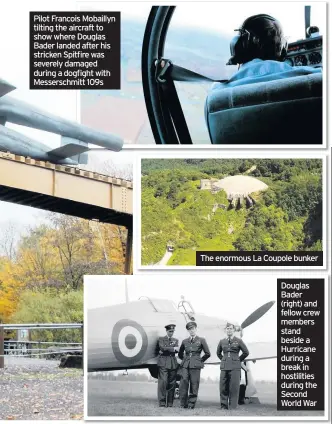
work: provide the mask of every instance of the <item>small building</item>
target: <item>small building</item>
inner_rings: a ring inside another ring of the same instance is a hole
[[[201,179],[200,182],[200,189],[203,190],[210,190],[214,189],[213,184],[218,181],[217,179],[213,178],[211,179]]]
[[[172,242],[168,242],[166,248],[168,252],[173,252],[174,250],[174,246]]]

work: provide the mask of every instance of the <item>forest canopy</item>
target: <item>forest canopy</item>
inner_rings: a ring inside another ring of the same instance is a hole
[[[195,265],[195,250],[243,251],[322,251],[322,160],[317,159],[144,159],[142,162],[141,230],[142,238],[142,265],[156,264],[167,259],[167,265]],[[201,180],[211,182],[211,188],[215,181],[234,175],[250,176],[258,179],[268,186],[266,190],[252,193],[242,201],[231,199],[223,190],[201,189]],[[172,245],[175,251],[167,255],[167,245]]]

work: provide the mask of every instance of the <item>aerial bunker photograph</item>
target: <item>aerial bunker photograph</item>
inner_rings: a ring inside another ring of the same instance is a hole
[[[141,264],[150,266],[171,265],[195,265],[196,251],[248,251],[267,252],[280,251],[287,252],[322,251],[322,159],[260,159],[141,159]]]

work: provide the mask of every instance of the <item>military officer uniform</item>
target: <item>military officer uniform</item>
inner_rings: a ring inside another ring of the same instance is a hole
[[[176,380],[178,365],[175,355],[179,348],[179,342],[177,338],[165,336],[166,337],[160,337],[157,344],[158,362],[158,396],[159,406],[165,406],[172,407],[173,405],[174,396],[176,385]],[[165,325],[166,330],[174,329],[175,325],[171,324],[166,326]]]
[[[234,336],[232,337],[227,337],[219,341],[217,351],[217,355],[221,361],[220,368],[220,396],[221,408],[228,409],[233,409],[237,408],[239,397],[241,370],[241,362],[250,354],[243,340]],[[239,356],[240,349],[243,353]]]
[[[203,337],[195,336],[183,340],[181,344],[178,356],[182,361],[181,365],[181,378],[179,390],[180,406],[184,408],[194,408],[197,400],[200,380],[200,374],[201,370],[204,366],[204,363],[211,355],[206,341]],[[198,326],[193,322],[189,322],[186,327],[188,331],[193,326]],[[205,352],[201,358],[201,352]],[[189,398],[188,395],[188,387],[189,389]]]

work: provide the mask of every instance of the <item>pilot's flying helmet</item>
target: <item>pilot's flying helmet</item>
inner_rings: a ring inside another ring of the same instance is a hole
[[[253,59],[258,58],[265,60],[276,60],[281,61],[285,60],[287,52],[287,42],[283,35],[282,27],[278,20],[267,14],[259,14],[247,18],[239,28],[234,31],[240,32],[231,40],[230,49],[231,57],[227,63],[229,65],[243,64]]]

